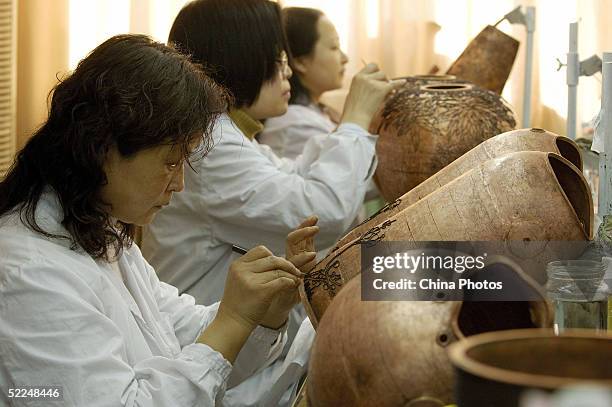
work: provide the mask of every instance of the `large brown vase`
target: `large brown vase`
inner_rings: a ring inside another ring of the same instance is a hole
[[[591,236],[593,217],[593,205],[588,185],[582,173],[570,162],[557,154],[531,151],[512,153],[484,162],[390,218],[372,228],[360,238],[349,243],[331,253],[314,267],[305,277],[301,289],[302,301],[310,318],[315,326],[335,296],[350,279],[361,272],[361,244],[365,242],[371,245],[378,241],[491,241],[512,243],[518,241],[587,241]],[[569,258],[578,254],[570,251],[556,252],[554,247],[548,247],[530,257],[529,262],[520,264],[533,278],[540,282],[545,281],[544,267],[532,267],[554,260]]]
[[[565,331],[559,337],[551,330],[535,330],[531,329],[486,333],[474,336],[455,343],[449,349],[449,356],[456,369],[456,400],[459,407],[514,407],[519,405],[521,394],[527,390],[532,389],[547,391],[559,390],[572,385],[598,385],[608,389],[612,388],[612,370],[609,365],[612,358],[612,334],[606,335],[585,330]]]
[[[318,328],[311,354],[307,392],[309,403],[312,407],[373,406],[445,406],[453,401],[452,381],[453,373],[445,348],[457,339],[477,333],[519,328],[545,327],[551,325],[552,312],[540,293],[541,302],[462,302],[398,301],[361,301],[361,278],[354,278],[343,288],[329,308]],[[525,285],[537,290],[526,278]]]
[[[336,249],[360,237],[373,227],[383,222],[424,197],[463,174],[484,161],[509,153],[521,151],[534,151],[553,152],[562,156],[571,162],[582,171],[582,161],[579,149],[571,139],[537,128],[519,129],[503,133],[485,141],[466,153],[420,184],[396,200],[386,205],[374,215],[353,229],[338,241]]]
[[[459,79],[467,80],[500,95],[508,78],[518,51],[519,42],[496,28],[492,26],[487,26],[469,43],[467,47],[454,63],[448,69],[447,74],[455,75]]]
[[[514,129],[516,123],[512,111],[504,101],[495,93],[467,83],[458,83],[451,81],[429,83],[422,85],[411,81],[388,98],[378,117],[373,120],[371,131],[380,135],[376,147],[379,162],[374,178],[383,197],[389,202],[398,198],[480,143],[498,134]]]

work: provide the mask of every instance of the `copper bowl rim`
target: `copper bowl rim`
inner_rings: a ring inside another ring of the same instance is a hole
[[[406,79],[409,80],[422,80],[436,82],[452,81],[457,80],[456,75],[448,74],[420,74],[418,75],[407,75],[394,77],[391,79],[396,80]],[[463,80],[460,82],[468,82]]]
[[[468,351],[482,345],[504,342],[519,341],[525,339],[548,339],[561,338],[586,339],[606,341],[610,341],[612,346],[612,333],[604,332],[595,334],[593,330],[581,329],[568,330],[559,335],[555,335],[552,329],[538,328],[491,332],[475,335],[461,340],[450,345],[448,349],[448,355],[454,367],[480,378],[525,387],[535,387],[549,389],[557,389],[567,385],[591,383],[612,387],[612,379],[604,380],[599,380],[559,377],[521,372],[495,367],[475,360],[467,355]]]
[[[453,83],[437,82],[433,82],[421,86],[420,89],[428,91],[437,92],[445,91],[447,92],[464,91],[473,89],[473,85],[468,83]]]
[[[450,74],[423,74],[421,75],[414,75],[410,77],[413,78],[419,79],[423,80],[438,81],[446,81],[457,80],[457,76]]]

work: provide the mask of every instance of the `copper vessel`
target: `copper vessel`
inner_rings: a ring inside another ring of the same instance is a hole
[[[314,407],[335,406],[445,406],[453,401],[453,370],[447,356],[446,347],[456,340],[476,333],[518,328],[546,327],[551,325],[552,311],[540,291],[542,302],[442,302],[420,301],[361,301],[361,278],[354,278],[343,288],[329,308],[318,328],[311,354],[307,392],[310,405]],[[525,278],[524,283],[536,291],[534,283]],[[517,268],[517,275],[524,277]]]
[[[456,370],[456,400],[459,407],[517,407],[521,393],[529,388],[550,391],[573,385],[582,384],[599,385],[612,388],[612,370],[609,365],[612,358],[612,334],[605,335],[586,330],[565,331],[558,337],[549,329],[536,330],[531,329],[486,333],[467,338],[452,345],[449,349],[449,357]]]
[[[361,271],[361,243],[372,245],[379,241],[490,241],[511,243],[518,241],[585,241],[591,238],[593,218],[593,206],[590,189],[582,173],[569,161],[554,153],[524,151],[505,155],[482,163],[390,218],[370,229],[359,238],[330,253],[307,274],[300,289],[305,309],[315,326],[335,296],[345,284]],[[540,283],[545,280],[545,265],[548,261],[569,258],[578,254],[569,251],[558,253],[548,247],[528,258],[520,265]]]
[[[499,156],[513,152],[524,151],[534,151],[553,152],[562,156],[571,162],[582,171],[582,159],[578,147],[571,139],[537,128],[513,130],[496,136],[481,143],[399,198],[386,205],[371,217],[353,229],[338,241],[335,248],[339,248],[355,239],[359,238],[371,228],[383,222],[424,197],[450,182],[480,163]]]
[[[406,81],[406,82],[402,90],[404,92],[415,92],[422,86],[433,84],[453,84],[455,83],[464,84],[468,83],[462,80],[458,80],[456,76],[447,74],[424,74],[422,75],[415,75],[398,77],[392,79],[397,80],[402,79]],[[369,130],[373,134],[378,134],[384,118],[381,112],[373,117]],[[394,92],[387,97],[387,101],[396,93]]]
[[[459,79],[467,80],[488,90],[501,94],[511,70],[518,51],[519,42],[515,39],[490,25],[485,28],[469,43],[467,47],[454,63],[448,69],[447,74],[455,75]]]
[[[498,134],[514,129],[516,123],[511,109],[497,94],[468,83],[459,83],[451,81],[435,82],[419,85],[419,81],[409,82],[386,100],[384,108],[373,121],[370,131],[379,135],[376,149],[379,161],[374,178],[383,197],[390,202],[401,196],[477,145]]]

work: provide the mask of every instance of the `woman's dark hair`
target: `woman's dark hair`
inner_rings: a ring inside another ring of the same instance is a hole
[[[178,14],[172,26],[168,41],[177,48],[190,55],[194,61],[204,65],[208,75],[231,92],[235,107],[251,106],[258,96],[262,85],[266,82],[271,81],[278,72],[277,62],[280,52],[288,49],[282,26],[281,12],[278,4],[267,0],[196,0],[186,5]]]
[[[291,54],[293,58],[311,55],[319,38],[318,27],[318,21],[324,15],[320,10],[309,8],[295,7],[283,8],[284,27]],[[302,83],[296,70],[292,67],[294,74],[290,79],[291,89],[291,96],[289,102],[291,104],[307,105],[311,103],[311,98],[308,91]]]
[[[205,152],[211,148],[211,130],[217,115],[226,109],[228,102],[226,93],[204,74],[203,69],[172,48],[141,35],[119,35],[109,39],[95,49],[79,63],[75,71],[57,84],[52,92],[48,120],[37,130],[17,156],[5,178],[0,184],[0,215],[19,209],[21,222],[47,237],[70,238],[73,250],[79,246],[95,258],[109,258],[109,247],[113,246],[116,254],[123,247],[132,243],[135,229],[133,225],[122,223],[111,226],[111,219],[99,194],[102,186],[107,182],[103,165],[111,147],[116,147],[121,155],[128,157],[142,150],[161,145],[179,145],[186,159],[195,134],[202,138],[201,150]],[[62,225],[70,232],[70,237],[56,235],[42,229],[35,219],[35,212],[41,196],[49,187],[56,193],[63,211]]]

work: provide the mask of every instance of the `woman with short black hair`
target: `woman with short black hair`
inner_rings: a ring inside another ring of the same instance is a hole
[[[287,337],[284,331],[270,328],[290,310],[301,273],[297,268],[315,257],[305,249],[316,228],[300,228],[289,235],[286,247],[292,262],[274,256],[263,246],[256,247],[230,265],[221,303],[206,307],[194,304],[193,298],[158,280],[155,272],[133,243],[134,225],[146,225],[183,185],[184,162],[194,165],[211,147],[210,127],[229,102],[226,93],[207,77],[201,68],[173,49],[141,35],[123,35],[110,38],[79,63],[75,71],[54,87],[48,119],[22,149],[0,187],[0,405],[31,405],[32,398],[15,396],[25,387],[50,385],[52,391],[39,397],[45,405],[80,406],[211,406],[223,399],[226,385],[235,386],[277,358]]]
[[[219,84],[231,91],[234,106],[250,106],[255,102],[263,85],[274,80],[278,73],[278,65],[282,53],[289,48],[282,27],[276,23],[280,17],[278,5],[270,2],[235,0],[219,0],[217,1],[193,1],[185,5],[175,19],[169,34],[169,42],[189,55],[204,66],[208,74]]]
[[[372,117],[389,91],[401,85],[402,81],[388,81],[373,63],[366,66],[353,80],[344,115],[338,130],[310,145],[308,153],[298,160],[281,160],[253,138],[263,127],[261,120],[283,114],[287,109],[290,92],[289,79],[292,73],[288,65],[286,40],[282,28],[279,4],[266,0],[196,0],[186,5],[177,16],[170,32],[169,41],[203,66],[216,83],[225,86],[234,98],[229,113],[221,116],[213,132],[215,146],[208,156],[186,172],[186,190],[148,226],[144,234],[143,249],[162,277],[188,292],[204,303],[210,303],[222,294],[223,270],[232,257],[232,244],[249,247],[258,242],[272,244],[275,253],[285,250],[276,240],[297,225],[304,215],[318,214],[320,230],[318,237],[323,247],[330,247],[354,220],[375,167],[375,137],[367,132]],[[201,273],[193,273],[193,265]]]
[[[212,303],[222,295],[227,265],[233,260],[232,244],[248,247],[262,243],[279,255],[285,250],[276,241],[312,213],[317,215],[320,229],[318,246],[330,247],[351,224],[360,208],[369,182],[376,166],[375,151],[376,137],[367,132],[371,119],[387,94],[402,82],[389,82],[375,64],[367,65],[353,80],[341,124],[336,131],[306,146],[304,155],[295,160],[283,160],[253,138],[263,127],[262,120],[285,114],[290,96],[289,79],[292,73],[288,59],[287,44],[282,27],[281,11],[277,3],[266,0],[196,0],[185,6],[178,14],[170,32],[169,41],[204,65],[211,77],[235,97],[229,113],[221,116],[213,132],[215,146],[208,156],[186,172],[186,190],[147,227],[143,236],[143,252],[158,271],[161,278],[189,293],[204,304]],[[253,379],[252,386],[235,398],[249,397],[250,405],[277,405],[276,391],[260,385]],[[303,346],[301,354],[304,358],[288,370],[298,377],[305,367],[309,346]],[[304,316],[296,313],[289,320],[290,339],[297,329]],[[314,334],[311,327],[307,334],[311,339]]]

